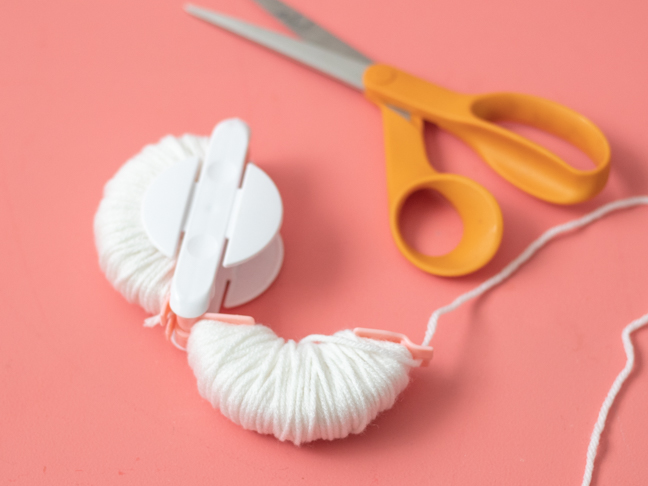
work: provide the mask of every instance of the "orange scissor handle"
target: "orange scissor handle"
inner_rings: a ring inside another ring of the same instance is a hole
[[[608,177],[610,152],[609,145],[603,133],[589,120],[576,112],[556,103],[538,97],[509,93],[500,93],[484,95],[466,95],[447,90],[387,65],[372,65],[366,71],[364,77],[366,95],[376,103],[393,105],[431,122],[459,137],[476,150],[487,163],[503,177],[514,185],[538,198],[557,204],[571,204],[581,202],[595,196],[604,186]],[[547,149],[492,122],[511,121],[530,125],[557,136],[579,148],[591,158],[595,165],[593,170],[577,170]]]
[[[427,159],[423,138],[423,120],[413,115],[409,121],[388,106],[381,104],[385,135],[390,227],[397,246],[406,258],[419,268],[430,273],[443,276],[458,276],[470,273],[482,267],[493,257],[500,244],[503,228],[501,211],[494,197],[483,187],[470,179],[454,174],[440,174],[433,170]],[[426,255],[412,248],[402,236],[400,226],[400,215],[405,202],[413,193],[426,189],[435,190],[448,200],[458,212],[463,222],[463,235],[459,244],[449,253],[439,256]]]

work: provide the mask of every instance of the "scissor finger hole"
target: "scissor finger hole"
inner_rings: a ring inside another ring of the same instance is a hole
[[[399,220],[399,225],[401,234],[406,243],[414,250],[429,256],[439,256],[447,254],[457,247],[463,236],[464,229],[461,217],[451,203],[437,191],[427,188],[423,188],[412,193],[406,200],[401,209]]]
[[[580,170],[591,170],[596,168],[596,165],[588,155],[578,147],[559,137],[543,130],[526,124],[510,121],[492,121],[503,128],[515,133],[544,147],[559,157],[573,168]]]
[[[573,168],[579,170],[593,170],[607,162],[609,151],[604,136],[589,122],[580,115],[558,104],[537,98],[519,94],[501,93],[481,96],[472,104],[472,111],[475,116],[515,133],[547,149]]]

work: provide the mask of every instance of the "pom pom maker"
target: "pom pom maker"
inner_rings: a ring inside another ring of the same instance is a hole
[[[248,126],[240,119],[228,119],[218,124],[213,131],[204,160],[194,157],[174,164],[156,178],[144,194],[142,205],[142,218],[145,231],[153,245],[167,257],[178,257],[172,281],[168,308],[162,311],[162,320],[172,324],[166,331],[172,335],[177,324],[178,329],[175,336],[177,345],[184,346],[191,326],[200,317],[209,311],[218,312],[222,306],[227,308],[243,304],[257,297],[267,289],[277,276],[283,260],[283,246],[279,231],[282,219],[283,209],[279,191],[268,175],[247,159],[250,134]],[[168,319],[171,311],[178,319]],[[245,317],[240,323],[247,322],[252,318]]]
[[[152,244],[167,257],[178,257],[169,295],[160,314],[160,320],[169,339],[181,348],[185,347],[192,326],[201,318],[236,324],[255,324],[253,317],[218,313],[221,307],[234,307],[253,300],[267,289],[277,276],[283,260],[283,245],[279,233],[283,210],[280,194],[268,175],[247,159],[250,134],[248,126],[240,119],[228,119],[218,124],[212,133],[204,160],[194,157],[174,164],[156,178],[143,196],[142,217],[144,229]],[[353,331],[360,337],[390,341],[404,345],[425,367],[432,357],[432,347],[415,345],[404,335],[387,331],[357,328]]]

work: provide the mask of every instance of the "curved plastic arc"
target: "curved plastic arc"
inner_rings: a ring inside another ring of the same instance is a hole
[[[596,195],[605,185],[609,171],[610,148],[605,136],[591,121],[574,111],[554,102],[533,96],[509,93],[501,93],[482,95],[464,95],[445,89],[386,65],[372,65],[364,72],[365,96],[379,104],[391,104],[435,124],[459,137],[476,150],[485,161],[504,178],[522,190],[540,199],[557,204],[571,204],[584,201]],[[595,165],[593,170],[577,170],[545,148],[493,123],[501,121],[511,121],[530,125],[557,136],[579,148],[591,158]]]
[[[485,265],[495,254],[502,238],[503,226],[500,208],[493,196],[483,187],[470,179],[454,174],[440,174],[433,170],[427,159],[422,133],[423,120],[415,116],[409,121],[386,105],[379,105],[382,111],[385,135],[390,227],[397,246],[403,255],[417,267],[427,272],[442,276],[460,276],[473,272]],[[448,200],[460,215],[463,223],[463,235],[459,244],[449,253],[439,256],[426,255],[412,248],[402,236],[400,226],[400,216],[404,203],[413,193],[426,189],[435,190]]]

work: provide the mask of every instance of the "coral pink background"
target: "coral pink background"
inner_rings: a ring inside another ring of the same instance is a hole
[[[463,92],[508,90],[532,93],[561,102],[591,117],[610,136],[614,165],[608,187],[590,203],[560,208],[533,199],[504,182],[459,141],[429,129],[430,155],[438,167],[470,176],[491,190],[502,205],[506,227],[502,248],[491,264],[472,276],[449,280],[423,274],[397,252],[388,231],[382,128],[378,110],[351,89],[187,16],[179,1],[22,1],[0,5],[0,299],[2,314],[0,349],[0,483],[5,484],[307,484],[580,485],[589,437],[602,400],[625,361],[619,333],[627,323],[648,311],[648,208],[629,209],[551,245],[506,284],[441,321],[431,367],[413,371],[412,382],[393,409],[381,415],[363,435],[298,447],[244,430],[228,421],[199,396],[184,354],[166,342],[160,329],[143,329],[144,312],[118,295],[99,271],[91,224],[105,183],[128,158],[166,134],[207,134],[220,119],[238,115],[253,127],[251,158],[275,180],[284,198],[286,260],[280,276],[268,292],[242,309],[289,339],[358,326],[394,329],[420,342],[429,313],[498,271],[546,228],[578,216],[612,199],[648,192],[648,56],[647,3],[638,1],[592,0],[317,1],[293,0],[294,5],[373,57]],[[634,336],[639,357],[636,369],[611,414],[595,476],[595,485],[648,484],[648,414],[648,329]],[[201,0],[208,6],[281,31],[281,27],[249,0]],[[435,251],[449,247],[461,231],[456,219],[439,205],[432,230],[412,233],[412,238],[436,237]]]

